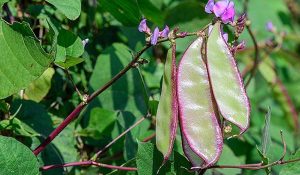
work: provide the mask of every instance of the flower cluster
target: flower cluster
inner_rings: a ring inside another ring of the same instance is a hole
[[[158,41],[159,38],[164,38],[168,37],[169,32],[169,28],[168,26],[164,26],[166,27],[161,31],[160,32],[158,27],[157,26],[154,30],[152,34],[151,31],[149,27],[147,25],[147,21],[146,19],[142,19],[139,25],[138,30],[141,32],[145,33],[150,36],[150,42],[152,45],[156,45]]]
[[[214,13],[216,17],[219,17],[222,21],[222,22],[226,24],[227,23],[232,22],[234,21],[235,11],[234,4],[232,1],[228,0],[221,0],[215,3],[215,1],[213,0],[209,0],[205,7],[205,12],[210,13]]]

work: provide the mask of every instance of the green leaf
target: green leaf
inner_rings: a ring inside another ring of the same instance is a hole
[[[75,123],[70,123],[55,139],[52,143],[59,152],[60,156],[62,157],[64,162],[74,162],[79,161],[79,156],[78,158],[79,153],[77,152],[75,132]],[[53,115],[51,119],[60,121],[59,123],[63,122],[62,121],[62,119],[57,117],[53,117]]]
[[[165,160],[167,160],[172,151],[174,142],[176,135],[177,126],[178,120],[178,108],[176,86],[176,59],[175,55],[176,49],[176,45],[172,45],[168,52],[165,64],[161,94],[160,100],[158,106],[156,117],[156,141],[157,149],[163,153]]]
[[[262,60],[260,65],[259,66],[259,71],[262,75],[265,80],[272,86],[272,91],[274,95],[274,97],[280,104],[285,113],[284,116],[288,117],[287,118],[288,123],[290,126],[295,128],[297,126],[294,122],[293,118],[298,118],[297,112],[294,110],[296,109],[293,103],[291,103],[291,99],[287,91],[286,92],[286,88],[282,82],[279,78],[275,70],[275,67],[273,62],[271,58],[269,57],[264,57],[266,58]]]
[[[54,63],[61,67],[65,69],[69,69],[69,68],[81,63],[86,60],[82,58],[71,57],[67,56],[65,61],[63,62],[56,62]]]
[[[222,27],[220,22],[217,22],[214,26],[212,31],[208,39],[207,44],[207,67],[210,79],[211,87],[219,110],[223,117],[227,120],[233,123],[239,127],[242,133],[248,129],[250,121],[250,103],[245,90],[242,79],[237,66],[234,58],[227,44],[222,35]]]
[[[14,100],[11,111],[13,112],[17,111],[20,105],[22,105],[19,112],[17,113],[16,117],[24,123],[31,127],[34,131],[38,133],[42,136],[44,137],[48,136],[53,129],[51,117],[47,112],[46,107],[33,101],[25,100]]]
[[[136,162],[138,170],[138,174],[145,175],[156,175],[160,167],[163,158],[162,154],[158,151],[152,143],[145,143],[139,142],[138,145],[138,151],[136,159]],[[165,174],[169,167],[169,165],[165,165],[160,169],[159,174]]]
[[[260,150],[259,149],[256,145],[256,148],[262,160],[262,165],[268,165],[270,161],[270,159],[265,155],[267,154],[265,154]],[[269,175],[271,172],[271,167],[266,167],[268,168],[264,168],[265,171],[267,175]]]
[[[50,56],[45,53],[36,39],[28,24],[26,23],[15,23],[11,26],[2,20],[0,20],[0,48],[1,52],[0,57],[0,82],[1,86],[0,95],[0,99],[5,98],[25,88],[34,80],[41,76],[45,70],[49,67],[51,60]]]
[[[137,4],[135,0],[120,0],[116,1],[106,0],[99,0],[99,3],[102,8],[110,13],[119,21],[124,25],[127,26],[136,26],[139,24],[141,17],[140,11]]]
[[[155,100],[149,100],[149,105],[148,103],[149,109],[149,111],[152,116],[156,116],[158,107],[159,101]]]
[[[49,0],[45,0],[48,2],[53,5],[62,13],[68,18],[72,20],[74,20],[78,18],[81,12],[81,0]]]
[[[24,94],[26,99],[29,99],[34,101],[39,102],[47,95],[51,87],[51,80],[55,72],[56,71],[52,68],[48,68],[41,76],[30,84],[25,90],[25,94]]]
[[[148,0],[137,0],[137,3],[140,10],[143,15],[146,19],[151,21],[161,27],[164,23],[164,14],[158,9]]]
[[[79,134],[83,136],[87,136],[92,137],[96,139],[100,139],[104,137],[109,137],[113,128],[115,121],[116,123],[117,116],[117,112],[112,111],[100,108],[93,108],[92,112],[91,110],[88,126],[86,128],[79,132]]]
[[[195,167],[206,166],[214,164],[218,159],[222,151],[223,139],[221,129],[217,119],[218,115],[215,111],[215,107],[212,100],[212,96],[206,66],[203,60],[201,52],[203,38],[200,37],[192,43],[187,49],[182,57],[178,67],[177,82],[178,88],[177,93],[178,91],[179,116],[183,142],[183,148],[186,155]],[[202,158],[205,162],[201,161]]]
[[[284,165],[284,166],[280,172],[280,175],[296,175],[300,174],[300,162],[298,161],[299,162],[291,163]],[[300,157],[300,150],[299,150],[288,160],[299,159]]]
[[[176,175],[195,175],[195,173],[193,172],[188,171],[190,170],[191,166],[190,162],[182,155],[179,153],[175,151],[174,152],[174,163]]]
[[[0,0],[0,12],[2,8],[2,7],[4,4],[5,3],[9,1],[10,0]]]
[[[8,119],[0,121],[0,131],[6,130],[10,130],[14,132],[16,135],[23,136],[32,137],[36,136],[40,136],[40,135],[27,125],[21,121],[17,118],[13,117],[15,118],[9,119]]]
[[[4,100],[0,100],[0,111],[5,112],[3,113],[8,113],[9,111],[9,107],[10,107],[8,103],[7,104]]]
[[[84,52],[84,47],[80,38],[70,31],[64,29],[60,29],[57,38],[57,42],[56,55],[55,62],[66,62],[67,56],[72,57],[81,57]]]
[[[14,175],[38,175],[39,173],[39,164],[37,159],[30,149],[18,141],[13,138],[8,137],[0,136],[0,148],[1,146],[0,155],[1,159],[0,164],[1,169],[0,170],[0,174],[7,175],[13,174]]]
[[[140,117],[144,115],[147,111],[143,96],[143,88],[142,83],[137,69],[130,70],[118,80],[108,89],[99,96],[92,102],[90,108],[94,105],[103,107],[102,108],[115,111],[116,110],[129,111],[133,113],[135,117]],[[126,46],[122,44],[118,43],[114,43],[112,46],[107,48],[98,58],[93,72],[90,79],[90,91],[92,92],[105,84],[109,81],[132,60],[132,56],[129,51],[130,49]]]

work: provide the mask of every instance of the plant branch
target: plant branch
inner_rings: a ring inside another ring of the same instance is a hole
[[[70,74],[68,69],[65,69],[65,72],[72,85],[76,91],[82,101],[83,97],[78,88],[74,82]]]
[[[147,142],[153,139],[156,135],[155,131],[154,133],[149,136],[145,138],[144,138],[143,142]]]
[[[260,54],[259,53],[259,47],[258,43],[250,26],[251,23],[248,18],[248,6],[249,0],[244,0],[243,6],[244,10],[244,14],[245,13],[247,17],[246,28],[253,42],[254,46],[255,57],[253,67],[251,69],[250,76],[248,80],[245,84],[245,87],[247,87],[250,83],[253,77],[255,76],[259,61]]]
[[[236,169],[243,169],[256,170],[268,168],[273,166],[286,164],[294,162],[296,162],[300,161],[300,158],[284,161],[283,159],[285,158],[286,154],[286,150],[287,148],[286,143],[283,136],[283,132],[281,129],[280,134],[283,147],[283,152],[281,157],[276,161],[272,163],[265,165],[264,166],[262,162],[260,163],[255,164],[237,165],[216,165],[206,168],[209,169],[223,169],[227,168]]]
[[[260,163],[256,164],[257,166],[240,165],[217,165],[209,167],[207,168],[210,169],[241,169],[256,170],[263,169],[274,166],[279,165],[280,165],[296,162],[300,161],[300,158],[296,158],[298,159],[286,160],[288,161],[278,160],[276,161],[267,165],[263,165]]]
[[[91,160],[95,160],[99,157],[101,153],[107,149],[122,137],[130,131],[137,126],[143,121],[147,118],[143,117],[141,119],[137,121],[137,122],[127,129],[117,137],[114,139],[108,144],[103,148],[96,153],[92,158]]]
[[[135,171],[138,169],[134,167],[127,167],[117,166],[105,164],[100,163],[93,161],[84,161],[82,162],[74,162],[63,164],[50,165],[44,166],[40,168],[40,171],[46,171],[48,170],[60,168],[74,166],[93,166],[106,168],[110,169],[114,169],[126,171]]]
[[[254,45],[254,50],[255,54],[253,67],[251,69],[250,76],[248,80],[245,84],[245,87],[247,87],[250,83],[253,77],[255,76],[257,68],[259,64],[259,58],[260,56],[259,51],[259,47],[253,32],[250,26],[250,24],[249,24],[245,26],[247,27],[246,28],[248,32],[249,33]]]
[[[57,128],[32,152],[36,155],[37,155],[42,151],[45,149],[45,148],[66,126],[75,119],[76,119],[82,110],[94,99],[108,88],[113,84],[120,78],[128,71],[132,68],[134,68],[140,57],[145,51],[151,47],[150,43],[147,43],[140,51],[136,53],[131,62],[116,75],[108,82],[97,90],[91,95],[83,102],[81,102]],[[189,33],[185,33],[185,35],[181,35],[179,34],[174,38],[172,39],[183,38],[189,36],[198,35],[206,29],[209,25],[206,25],[204,28],[197,32]],[[158,43],[169,41],[169,38],[163,38],[158,41]]]

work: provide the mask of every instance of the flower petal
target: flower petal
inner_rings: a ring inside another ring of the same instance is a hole
[[[215,4],[213,7],[213,11],[216,16],[217,17],[221,17],[223,15],[227,8],[229,4],[229,0],[221,0],[223,1],[219,1],[216,3]]]
[[[234,4],[233,2],[230,2],[224,13],[221,15],[221,19],[224,23],[233,22],[234,20],[235,13]]]
[[[209,0],[205,7],[205,12],[208,13],[212,13],[213,12],[213,8],[215,4],[214,1],[215,0]]]
[[[150,30],[148,26],[147,25],[147,20],[146,19],[142,19],[139,25],[138,29],[141,33],[142,32],[150,33]]]
[[[151,43],[152,45],[156,45],[157,43],[157,42],[159,35],[159,30],[157,26],[154,30],[153,34],[151,36]]]
[[[168,37],[169,31],[169,27],[166,25],[164,29],[162,30],[164,31],[159,32],[159,37],[164,37],[162,38]]]

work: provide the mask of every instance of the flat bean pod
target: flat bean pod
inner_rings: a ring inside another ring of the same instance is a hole
[[[177,101],[176,80],[176,56],[175,58],[176,45],[173,43],[171,49],[169,49],[167,58],[165,63],[161,95],[158,107],[156,118],[156,144],[157,148],[164,156],[165,161],[168,159],[171,153],[176,135],[177,126],[178,120],[178,105]]]
[[[179,109],[179,116],[183,142],[183,146],[185,153],[193,164],[193,166],[200,167],[204,167],[212,165],[218,160],[222,150],[223,142],[222,134],[213,103],[209,80],[206,66],[202,58],[201,49],[204,40],[200,37],[188,47],[183,56],[178,67],[177,82],[177,90]],[[203,159],[202,165],[199,165],[200,162],[197,156]]]
[[[223,117],[227,120],[238,126],[241,130],[241,133],[245,132],[249,126],[250,106],[249,100],[246,94],[243,82],[236,63],[227,43],[224,39],[222,35],[222,27],[220,22],[217,22],[213,27],[212,31],[208,39],[207,44],[206,51],[207,59],[207,67],[211,85],[214,96],[219,110]]]

